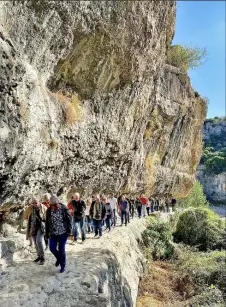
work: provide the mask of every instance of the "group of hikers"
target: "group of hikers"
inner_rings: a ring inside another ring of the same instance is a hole
[[[57,196],[46,194],[41,202],[38,198],[32,198],[26,208],[23,214],[23,219],[27,221],[27,225],[26,238],[30,240],[30,244],[34,243],[38,257],[33,261],[41,265],[45,264],[45,252],[43,244],[43,238],[48,249],[48,247],[56,259],[55,266],[60,266],[60,273],[65,272],[66,260],[65,246],[69,236],[72,236],[72,242],[76,242],[79,237],[79,230],[80,230],[82,242],[86,241],[86,233],[94,232],[94,237],[98,238],[102,238],[102,230],[105,225],[105,230],[110,231],[112,227],[115,227],[118,219],[121,220],[121,226],[130,222],[130,218],[134,218],[135,214],[139,218],[144,217],[155,211],[162,211],[169,212],[171,207],[174,212],[176,203],[176,199],[164,198],[148,198],[143,195],[133,198],[129,198],[123,195],[117,198],[111,193],[108,197],[101,195],[96,195],[89,198],[85,201],[81,199],[79,193],[75,193],[67,205],[62,204]]]

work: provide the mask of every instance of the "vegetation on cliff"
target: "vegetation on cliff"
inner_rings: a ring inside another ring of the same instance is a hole
[[[186,198],[180,199],[179,202],[179,206],[180,208],[184,208],[195,207],[193,208],[200,207],[208,207],[208,202],[205,195],[203,191],[203,188],[199,181],[195,181],[195,182]]]
[[[208,123],[210,125],[211,123],[211,128],[214,129],[223,125],[226,123],[226,118],[224,117],[214,117],[216,118],[207,119],[205,123],[204,130],[205,128],[208,132],[209,130],[209,137],[204,139],[204,148],[203,155],[201,159],[201,164],[203,164],[204,165],[207,172],[215,174],[219,174],[223,172],[226,172],[226,136],[225,129],[219,129],[216,134],[214,130],[213,129],[212,133],[210,127],[207,127]]]
[[[224,226],[222,221],[220,217],[215,213],[211,210],[207,208],[190,208],[187,209],[179,215],[176,226],[176,230],[174,234],[174,239],[178,242],[182,242],[191,246],[196,246],[199,250],[204,251],[224,248]]]
[[[206,48],[192,47],[177,45],[173,45],[168,49],[167,56],[167,63],[178,68],[182,71],[186,72],[190,69],[193,69],[200,66],[201,65],[205,62],[207,54]]]

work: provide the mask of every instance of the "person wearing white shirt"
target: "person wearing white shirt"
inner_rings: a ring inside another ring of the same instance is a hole
[[[113,213],[112,225],[116,226],[116,222],[117,218],[116,214],[117,210],[117,198],[114,197],[113,193],[110,193],[109,196],[108,201],[112,209]]]
[[[88,233],[89,233],[93,231],[93,227],[92,222],[90,216],[90,208],[92,203],[92,199],[89,198],[87,201],[86,206],[85,213],[85,217],[86,225]]]

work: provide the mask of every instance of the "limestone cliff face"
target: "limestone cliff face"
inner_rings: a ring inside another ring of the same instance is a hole
[[[206,168],[204,164],[200,164],[197,169],[196,176],[203,186],[204,192],[209,200],[212,202],[219,202],[226,203],[226,175],[225,168],[222,168],[220,172],[218,173],[211,172]],[[216,156],[218,152],[226,150],[226,118],[222,117],[224,118],[217,119],[207,120],[206,121],[203,128],[203,139],[206,147],[211,147]],[[224,159],[226,160],[226,156]]]
[[[201,154],[201,130],[206,111],[205,103],[195,96],[187,76],[176,69],[165,64],[166,60],[166,49],[171,42],[174,33],[175,13],[175,2],[169,1],[111,1],[26,1],[22,3],[14,1],[0,1],[0,8],[0,134],[0,183],[2,203],[13,203],[23,195],[26,199],[31,193],[38,194],[45,192],[47,188],[55,192],[74,186],[84,194],[99,191],[129,192],[134,193],[144,190],[154,194],[171,193],[178,197],[186,194],[193,182],[195,170]]]

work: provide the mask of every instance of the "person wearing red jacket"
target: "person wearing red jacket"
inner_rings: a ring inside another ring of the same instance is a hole
[[[146,195],[142,194],[140,198],[140,200],[142,204],[142,216],[145,217],[146,215],[146,210],[148,202],[148,198],[144,196]]]

